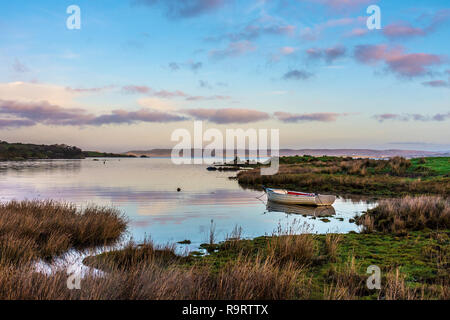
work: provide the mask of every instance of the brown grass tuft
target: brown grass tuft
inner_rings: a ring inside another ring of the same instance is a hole
[[[327,255],[332,262],[334,262],[337,260],[337,256],[339,245],[342,239],[342,235],[338,234],[327,234],[325,238],[325,251]]]
[[[351,257],[344,266],[340,267],[333,266],[329,271],[328,278],[330,285],[325,287],[324,292],[324,299],[339,300],[351,300],[356,299],[364,293],[366,289],[366,285],[365,283],[366,277],[359,274],[358,272],[359,266],[356,262],[355,258]]]
[[[72,248],[81,249],[93,246],[109,244],[118,239],[126,229],[126,220],[117,210],[113,209],[97,207],[90,207],[82,211],[77,209],[74,205],[49,201],[14,201],[4,204],[0,204],[0,264],[12,264],[27,263],[36,258],[50,259],[55,256],[63,253]]]
[[[408,196],[403,198],[397,199],[383,200],[379,202],[378,206],[370,210],[365,214],[357,218],[357,222],[363,226],[365,232],[378,231],[388,233],[404,233],[408,231],[414,231],[427,229],[446,229],[450,228],[450,200],[441,197],[429,196],[412,197]]]
[[[398,268],[389,272],[388,272],[386,276],[386,280],[384,285],[382,285],[382,289],[380,293],[380,298],[387,300],[423,300],[423,289],[421,295],[420,291],[416,288],[412,288],[407,286],[405,280],[405,275],[401,273]]]
[[[275,262],[281,265],[288,263],[294,263],[298,265],[308,265],[313,262],[317,252],[317,245],[312,234],[310,234],[310,226],[306,224],[299,226],[295,220],[287,229],[284,229],[279,225],[276,233],[269,240],[267,246],[267,256],[271,257]]]

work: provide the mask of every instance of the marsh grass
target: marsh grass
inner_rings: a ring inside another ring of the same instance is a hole
[[[330,286],[325,286],[324,293],[324,299],[341,300],[353,300],[360,296],[365,296],[367,289],[365,282],[367,277],[360,274],[361,265],[356,260],[354,256],[351,256],[346,263],[340,266],[332,266],[327,275]]]
[[[272,258],[273,258],[276,263],[282,265],[292,263],[300,265],[308,265],[312,263],[316,253],[316,245],[312,235],[310,234],[303,234],[299,235],[285,235],[274,237],[272,237],[267,246],[267,255]]]
[[[435,171],[432,166],[426,167],[402,158],[397,157],[387,160],[358,159],[329,157],[283,157],[279,159],[281,164],[277,174],[269,176],[260,176],[260,169],[256,169],[239,172],[237,176],[238,182],[245,187],[258,188],[262,185],[296,190],[303,189],[312,192],[329,192],[347,194],[384,195],[431,194],[450,194],[450,180],[448,174],[443,174],[444,170],[440,167]],[[449,167],[448,158],[443,158],[447,160],[447,170]]]
[[[280,265],[292,263],[302,266],[312,264],[317,251],[317,245],[311,233],[312,229],[310,225],[306,223],[301,224],[295,219],[291,224],[285,227],[278,225],[277,229],[267,243],[267,256]]]
[[[386,274],[384,286],[383,284],[382,289],[378,298],[388,300],[424,300],[424,288],[412,288],[406,284],[406,276],[400,272],[398,268],[395,269],[390,271]]]
[[[370,232],[377,231],[387,233],[403,234],[409,231],[414,231],[428,229],[438,230],[450,228],[450,200],[442,197],[430,196],[426,196],[412,197],[408,196],[403,198],[397,199],[383,200],[379,202],[378,206],[372,209],[357,219],[357,223],[363,226],[365,232]]]
[[[338,234],[327,234],[325,237],[325,252],[329,259],[334,262],[337,260],[339,244],[342,240],[342,235]]]
[[[119,270],[131,270],[138,265],[149,265],[168,266],[188,261],[188,258],[180,256],[175,253],[176,246],[174,244],[156,245],[150,240],[144,240],[142,244],[137,244],[133,241],[128,242],[121,250],[108,251],[95,256],[88,257],[84,259],[83,263],[89,266],[106,271]]]
[[[68,290],[66,286],[67,274],[61,270],[49,275],[38,273],[29,268],[18,269],[4,266],[0,267],[0,299],[55,299],[124,300],[172,300],[189,299],[198,300],[235,299],[246,300],[293,299],[308,295],[308,286],[304,285],[308,280],[301,269],[296,268],[292,265],[279,266],[269,259],[260,257],[255,259],[240,255],[236,260],[225,265],[219,272],[215,272],[207,266],[195,265],[190,267],[178,268],[174,265],[164,266],[152,259],[146,259],[144,263],[134,264],[125,269],[118,266],[103,276],[97,276],[91,273],[86,275],[81,282],[81,290]],[[115,264],[118,260],[114,259],[109,262]]]
[[[242,250],[242,246],[240,245],[244,242],[241,241],[242,237],[242,234],[243,230],[241,226],[235,225],[235,226],[230,234],[227,234],[226,239],[224,243],[224,245],[228,250],[232,250],[237,251]]]
[[[283,299],[306,298],[309,294],[307,283],[309,281],[303,269],[297,267],[292,261],[281,266],[269,256],[264,258],[258,255],[256,258],[250,258],[240,255],[236,261],[229,264],[219,274],[217,281],[216,295],[215,298],[223,299],[254,300],[265,299],[276,300]]]
[[[49,260],[53,257],[64,253],[70,249],[82,249],[95,246],[106,245],[118,240],[127,227],[127,221],[121,213],[114,209],[92,206],[80,211],[73,204],[59,203],[52,201],[13,201],[5,204],[0,204],[0,265],[11,264],[16,265],[29,262],[36,259],[44,259]]]

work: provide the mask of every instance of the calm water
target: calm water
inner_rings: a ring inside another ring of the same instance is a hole
[[[317,233],[359,231],[355,224],[349,223],[349,219],[374,205],[361,201],[338,199],[332,209],[328,209],[271,205],[267,207],[265,195],[257,199],[263,192],[242,189],[235,180],[227,179],[236,172],[207,172],[206,166],[192,165],[175,166],[169,159],[110,159],[97,161],[87,160],[67,160],[0,163],[0,201],[4,202],[14,199],[53,199],[73,202],[80,206],[95,204],[113,206],[123,211],[131,219],[129,235],[138,241],[151,237],[157,243],[175,242],[187,239],[192,241],[190,248],[196,248],[200,244],[208,241],[211,220],[215,221],[217,240],[223,240],[236,225],[242,227],[242,237],[253,237],[273,233],[279,224],[283,226],[290,224],[295,220],[300,224],[307,222]],[[327,223],[320,220],[320,216],[332,214]],[[183,191],[176,191],[179,186]]]

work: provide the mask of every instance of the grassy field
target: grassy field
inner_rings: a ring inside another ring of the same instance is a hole
[[[387,160],[358,159],[335,157],[326,157],[299,156],[295,157],[280,157],[280,168],[277,174],[270,176],[260,176],[260,169],[249,170],[238,173],[237,178],[240,186],[259,189],[263,186],[282,188],[312,192],[367,195],[372,196],[401,196],[411,194],[450,194],[450,158],[427,158],[408,160],[398,157]]]
[[[368,266],[375,265],[381,268],[383,277],[382,284],[386,286],[389,276],[398,271],[403,279],[402,290],[411,294],[411,298],[420,298],[424,290],[423,298],[450,298],[449,296],[441,296],[441,290],[450,290],[448,280],[450,276],[448,265],[450,253],[449,247],[450,231],[443,231],[434,233],[412,232],[403,236],[398,236],[386,234],[358,234],[354,233],[342,235],[311,235],[312,254],[307,255],[300,267],[309,285],[309,289],[305,296],[293,296],[294,299],[334,299],[338,298],[353,299],[376,299],[384,297],[387,293],[379,290],[368,290],[365,282],[369,275],[366,272]],[[251,240],[241,240],[238,244],[223,243],[215,247],[215,251],[210,255],[196,259],[218,271],[225,267],[244,253],[254,257],[260,255],[266,257],[272,257],[274,253],[269,249],[275,241],[273,237],[261,237]],[[290,258],[289,253],[290,249],[279,250],[286,254],[274,255],[281,261],[285,260],[284,264],[301,255],[295,254]],[[301,236],[286,236],[277,242],[287,242],[286,247],[294,246],[296,238]],[[336,239],[335,249],[329,249],[332,236]],[[403,296],[398,298],[407,298]]]
[[[446,176],[448,177],[450,173],[450,157],[431,157],[429,158],[421,158],[411,159],[410,161],[412,164],[412,168],[413,170],[417,170],[423,167],[431,170],[431,171],[436,173],[437,175]]]

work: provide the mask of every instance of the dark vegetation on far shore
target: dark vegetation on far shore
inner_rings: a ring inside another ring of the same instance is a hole
[[[264,186],[307,191],[312,192],[350,194],[361,194],[375,196],[399,196],[411,194],[438,194],[445,195],[450,194],[450,157],[422,158],[409,160],[399,157],[395,157],[388,160],[360,159],[324,156],[322,157],[302,156],[281,157],[279,173],[269,176],[260,176],[260,169],[238,172],[237,178],[240,185],[244,187],[260,188]]]
[[[85,157],[90,157],[109,158],[136,158],[136,156],[132,155],[123,154],[111,153],[102,152],[94,151],[83,151],[84,158]]]
[[[32,144],[12,143],[8,143],[4,141],[0,141],[0,161],[17,161],[26,160],[49,159],[83,159],[87,157],[136,157],[124,154],[104,153],[95,151],[83,151],[79,148],[73,146],[61,145],[40,145]]]

